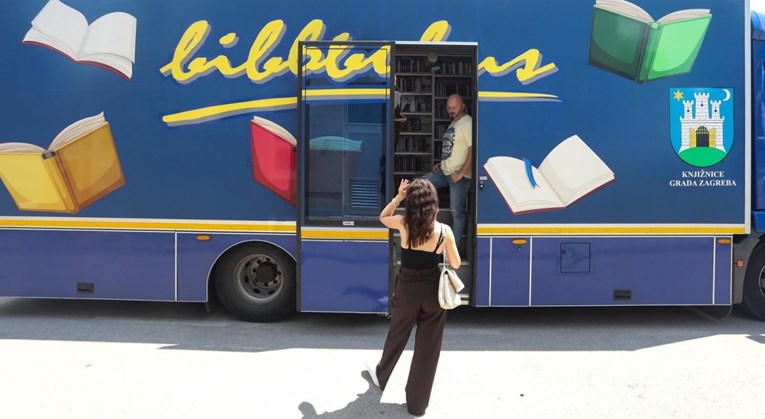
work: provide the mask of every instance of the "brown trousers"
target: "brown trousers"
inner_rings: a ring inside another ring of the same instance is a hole
[[[438,268],[427,270],[417,270],[401,268],[397,278],[394,295],[391,304],[391,320],[381,360],[377,367],[377,376],[381,390],[385,388],[395,366],[406,346],[413,327],[417,325],[414,351],[406,387],[407,408],[410,413],[423,414],[428,405],[439,358],[447,312],[439,306],[437,299],[438,280],[440,272]]]

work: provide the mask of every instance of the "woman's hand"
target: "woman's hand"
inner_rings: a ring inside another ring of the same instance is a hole
[[[410,182],[406,179],[402,179],[398,189],[398,197],[402,200],[406,198],[406,193]]]

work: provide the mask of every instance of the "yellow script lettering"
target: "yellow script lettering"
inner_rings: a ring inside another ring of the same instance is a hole
[[[505,75],[516,69],[516,77],[523,85],[528,84],[550,74],[557,72],[557,66],[553,63],[548,64],[540,68],[540,64],[542,60],[542,55],[538,49],[529,49],[517,57],[499,66],[495,57],[491,56],[484,59],[478,66],[478,76],[485,71],[492,75],[497,77]]]

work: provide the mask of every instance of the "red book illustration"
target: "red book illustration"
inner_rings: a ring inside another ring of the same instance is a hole
[[[94,65],[111,70],[129,81],[132,75],[132,66],[135,61],[136,30],[137,20],[132,15],[122,12],[115,12],[104,15],[89,24],[83,14],[57,0],[50,0],[32,21],[32,26],[21,43],[49,48],[62,54],[75,62]]]
[[[296,149],[297,141],[294,136],[281,126],[264,118],[254,117],[251,121],[251,137],[253,168],[254,179],[261,184],[282,198],[294,205],[296,204],[296,175],[297,153]]]

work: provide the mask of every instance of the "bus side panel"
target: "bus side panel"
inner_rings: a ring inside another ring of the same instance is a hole
[[[170,233],[73,231],[46,231],[2,230],[0,236],[0,295],[6,296],[95,299],[118,299],[172,301],[175,297],[174,282],[174,237]],[[87,284],[92,284],[92,291],[88,290]]]
[[[532,286],[532,305],[710,305],[713,301],[714,238],[709,237],[686,237],[664,238],[654,237],[634,238],[542,238],[534,239]]]
[[[321,273],[301,280],[301,311],[323,311],[371,313],[382,313],[388,311],[388,283],[379,279],[388,277],[388,265],[381,265],[379,261],[388,259],[388,241],[372,242],[355,242],[361,251],[352,255],[342,252],[345,248],[343,241],[303,240],[301,251],[303,255],[302,271],[312,270]],[[303,274],[303,279],[309,277]]]
[[[490,281],[492,273],[491,258],[491,252],[492,238],[478,238],[477,243],[476,275],[474,281],[474,285],[475,289],[473,305],[480,306],[489,306]]]
[[[529,306],[531,240],[527,238],[518,243],[512,243],[517,239],[507,238],[492,238],[492,270],[493,274],[491,280],[491,306]]]
[[[753,91],[755,95],[753,98],[753,117],[754,121],[752,134],[754,182],[752,205],[754,211],[765,210],[765,126],[762,116],[765,111],[765,104],[763,94],[765,94],[763,75],[765,71],[765,42],[759,39],[752,42],[752,77]],[[764,231],[763,224],[756,222],[759,217],[754,218],[756,231]]]
[[[294,237],[282,235],[254,235],[232,234],[208,234],[209,240],[203,241],[196,239],[199,234],[189,233],[180,233],[177,238],[178,254],[178,301],[207,301],[208,280],[212,267],[218,259],[226,250],[235,245],[246,242],[260,242],[273,245],[282,249],[294,259],[296,243]]]
[[[732,292],[731,288],[732,282],[732,241],[730,237],[718,238],[715,244],[716,249],[715,258],[715,286],[714,305],[728,305],[732,304]]]

